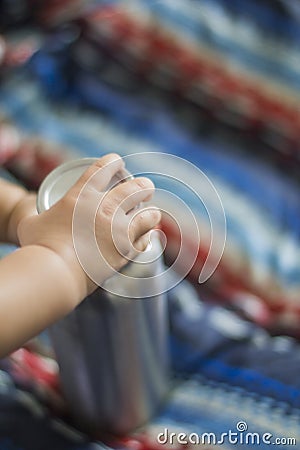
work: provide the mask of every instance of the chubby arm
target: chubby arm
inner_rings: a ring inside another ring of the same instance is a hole
[[[0,358],[14,350],[58,319],[72,310],[86,294],[80,283],[76,284],[68,266],[60,256],[52,250],[44,246],[36,245],[29,245],[19,249],[0,261]],[[36,195],[19,186],[0,178],[0,241],[19,245],[18,228],[22,220],[36,215]]]
[[[76,279],[63,259],[55,252],[45,247],[36,245],[37,246],[27,246],[19,249],[0,261],[0,358],[19,347],[32,337],[36,335],[55,321],[70,312],[86,294],[83,283],[80,283],[80,279]]]
[[[23,217],[36,214],[35,202],[36,198],[35,194],[31,194],[25,189],[0,178],[0,242],[12,243],[18,245],[19,243],[17,233],[18,224]]]

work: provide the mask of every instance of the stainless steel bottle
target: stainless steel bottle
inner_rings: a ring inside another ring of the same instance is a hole
[[[158,409],[168,391],[168,344],[167,299],[164,293],[149,297],[154,283],[141,283],[136,279],[153,276],[163,271],[160,240],[152,235],[152,247],[147,252],[139,254],[137,263],[129,263],[121,273],[126,273],[127,278],[117,275],[106,281],[105,289],[99,288],[82,302],[73,312],[52,326],[50,333],[59,366],[63,390],[71,411],[78,425],[83,429],[99,435],[103,432],[120,435],[133,430],[147,421]],[[64,195],[88,166],[94,162],[95,158],[85,158],[64,164],[51,173],[42,184],[38,196],[38,211],[42,212],[50,207]],[[163,287],[156,286],[155,292],[163,291]],[[117,290],[121,295],[111,294]]]

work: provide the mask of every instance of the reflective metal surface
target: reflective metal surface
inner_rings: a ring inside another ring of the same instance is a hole
[[[132,430],[146,422],[158,409],[168,391],[168,348],[167,301],[165,293],[148,298],[151,284],[132,279],[150,277],[163,271],[163,264],[161,256],[161,246],[158,236],[153,232],[149,248],[146,252],[140,253],[135,262],[128,264],[122,272],[126,277],[116,275],[107,281],[105,287],[110,291],[116,291],[113,286],[117,284],[117,291],[125,293],[123,298],[100,288],[87,298],[70,314],[50,328],[50,334],[59,365],[63,390],[72,413],[78,425],[87,431],[97,434],[105,433],[122,434]],[[74,161],[74,172],[72,172],[72,163],[68,163],[50,174],[41,187],[38,197],[38,207],[40,212],[47,209],[65,193],[94,159],[82,160],[84,164]],[[66,183],[62,182],[65,176]]]

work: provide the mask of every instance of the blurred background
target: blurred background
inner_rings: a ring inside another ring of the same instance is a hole
[[[282,331],[298,335],[300,270],[299,255],[300,207],[298,197],[300,145],[300,64],[299,55],[300,35],[297,2],[248,0],[243,2],[175,0],[171,1],[23,1],[0,1],[3,38],[0,43],[2,63],[0,99],[1,115],[0,158],[10,172],[29,187],[35,189],[51,169],[64,160],[81,156],[97,156],[110,151],[126,154],[149,151],[170,153],[188,159],[207,174],[216,187],[225,209],[228,229],[227,246],[217,272],[203,288],[219,301],[229,302],[254,320],[276,332]],[[165,223],[169,237],[169,250],[165,256],[172,255],[172,242],[178,238],[171,224]],[[204,261],[210,244],[203,239],[196,267]]]
[[[0,162],[6,174],[31,189],[37,189],[47,173],[64,161],[83,156],[98,156],[108,152],[117,152],[124,155],[141,152],[164,152],[187,159],[209,176],[222,200],[227,220],[227,241],[223,257],[214,275],[202,286],[197,285],[197,276],[208,254],[210,243],[206,212],[193,201],[192,195],[185,193],[184,200],[192,209],[203,232],[196,262],[187,278],[207,308],[220,307],[224,314],[221,321],[226,324],[226,310],[258,332],[275,340],[284,335],[294,347],[284,361],[270,349],[259,356],[254,350],[248,368],[254,377],[259,373],[269,357],[274,369],[271,378],[279,381],[281,371],[293,366],[284,382],[296,389],[295,371],[300,360],[298,347],[300,306],[300,101],[300,2],[296,0],[116,0],[47,0],[0,0],[0,78]],[[296,408],[300,406],[300,393],[295,391],[276,397],[274,386],[260,390],[252,379],[247,389]],[[166,215],[161,225],[169,240],[165,254],[166,264],[172,264],[180,241],[178,230]],[[211,367],[207,374],[209,379],[246,389],[232,374]],[[168,180],[162,180],[163,188],[176,189]],[[189,239],[185,251],[200,244]],[[282,424],[284,415],[280,409],[277,419]],[[294,431],[299,418],[293,415]],[[189,234],[189,224],[185,224],[184,233]],[[244,365],[235,359],[232,366]],[[12,249],[2,246],[2,254]]]

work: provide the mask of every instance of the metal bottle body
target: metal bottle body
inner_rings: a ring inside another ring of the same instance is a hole
[[[168,391],[168,336],[167,299],[164,293],[151,296],[151,292],[163,292],[163,286],[158,286],[152,291],[153,283],[159,283],[159,277],[150,283],[143,283],[142,278],[153,277],[163,271],[160,242],[154,231],[151,241],[152,245],[147,254],[140,253],[136,260],[125,267],[121,274],[117,274],[108,280],[103,288],[99,288],[82,302],[73,312],[50,327],[50,335],[59,366],[63,391],[71,412],[79,426],[94,433],[108,432],[114,434],[124,434],[145,423],[156,411]],[[75,182],[79,175],[79,162],[75,160],[76,172],[76,179],[72,180],[72,164],[68,163],[65,170],[59,168],[57,178],[53,171],[47,186],[47,178],[41,188],[38,200],[38,209],[47,209],[65,193],[71,182]],[[64,193],[62,189],[64,175],[68,182]],[[111,293],[117,291],[119,295]]]

